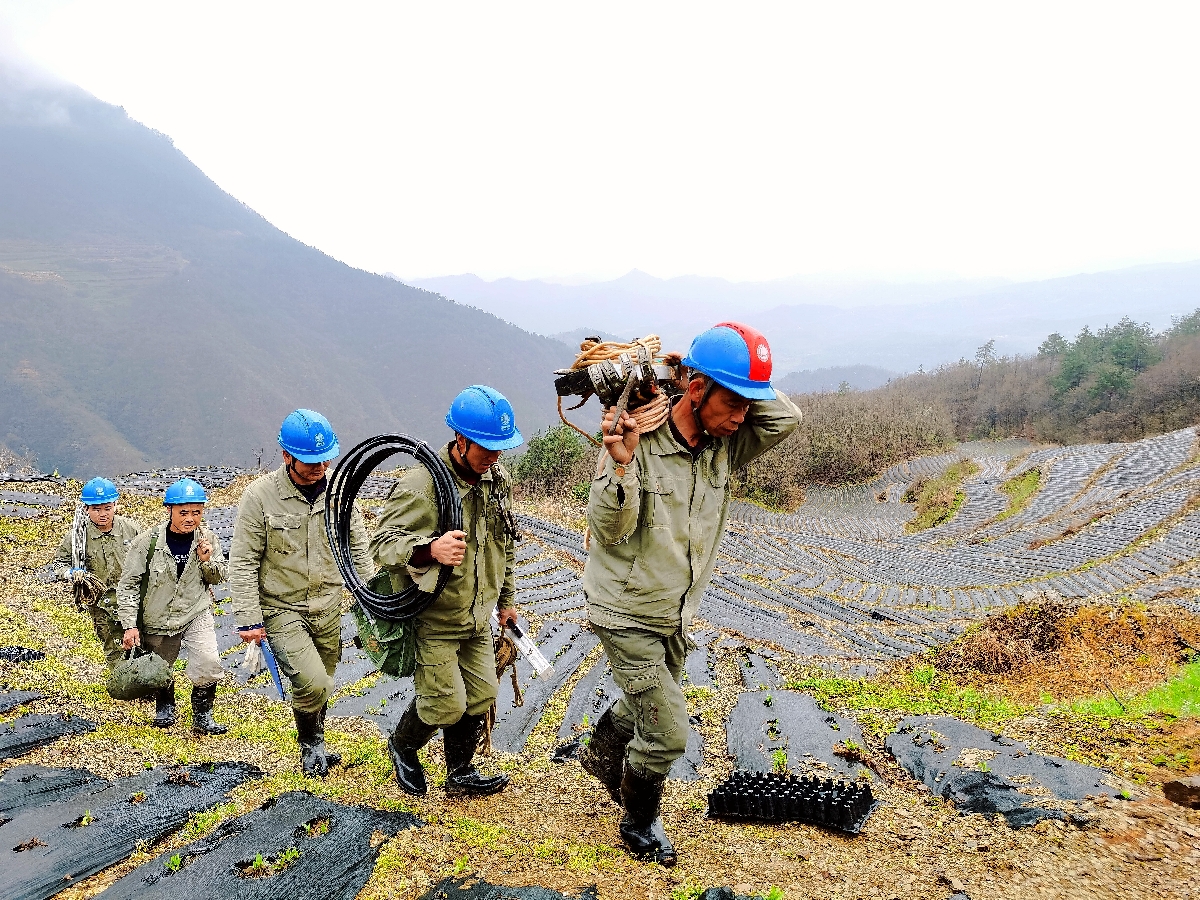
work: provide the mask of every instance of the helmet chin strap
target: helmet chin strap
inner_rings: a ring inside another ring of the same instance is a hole
[[[696,426],[700,434],[711,436],[704,425],[701,418],[701,411],[709,399],[716,385],[716,381],[708,377],[706,386],[699,403],[692,403],[691,408],[692,415]]]

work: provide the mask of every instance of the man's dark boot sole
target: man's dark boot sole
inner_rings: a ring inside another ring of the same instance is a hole
[[[453,797],[476,796],[489,796],[502,792],[511,781],[507,775],[495,776],[495,783],[491,784],[458,785],[447,779],[444,788],[446,795]],[[489,782],[494,781],[490,777]]]

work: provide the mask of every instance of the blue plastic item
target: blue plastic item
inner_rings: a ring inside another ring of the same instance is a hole
[[[283,686],[276,659],[271,648],[268,639],[262,638],[260,645],[264,659],[279,694],[281,700],[287,699]]]
[[[330,460],[338,456],[340,452],[338,439],[328,420],[322,414],[306,409],[297,409],[288,415],[282,423],[278,438],[280,447],[300,462],[312,464]]]
[[[182,478],[168,487],[164,494],[163,505],[202,504],[207,503],[207,496],[204,488],[199,482],[189,478]]]
[[[734,322],[723,322],[695,337],[683,364],[710,377],[717,383],[745,398],[753,400],[773,400],[776,395],[770,383],[772,368],[772,357],[768,342],[760,332],[748,326]]]
[[[83,486],[81,493],[81,502],[86,505],[101,505],[117,501],[119,496],[118,490],[113,482],[101,477],[97,477],[92,479]]]
[[[446,416],[445,423],[457,433],[488,450],[503,450],[515,448],[523,442],[523,438],[516,426],[515,415],[511,403],[500,393],[493,388],[481,385],[473,385],[460,392],[454,400]]]

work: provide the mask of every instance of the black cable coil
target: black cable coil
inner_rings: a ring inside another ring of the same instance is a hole
[[[433,478],[440,534],[462,529],[462,507],[455,476],[437,453],[424,442],[406,435],[384,434],[364,440],[349,451],[334,470],[326,492],[326,530],[335,561],[347,588],[369,616],[392,621],[409,620],[428,608],[442,591],[451,574],[452,567],[441,565],[438,580],[432,592],[423,591],[414,584],[397,594],[378,594],[363,582],[353,563],[350,542],[350,528],[354,502],[363,484],[381,462],[398,453],[407,453],[430,471]]]

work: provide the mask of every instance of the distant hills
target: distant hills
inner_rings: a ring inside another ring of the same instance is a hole
[[[279,421],[297,405],[325,411],[346,444],[383,431],[406,431],[435,442],[447,438],[443,417],[456,390],[472,382],[490,383],[510,397],[527,434],[556,419],[551,371],[574,358],[562,343],[528,333],[489,314],[383,277],[351,268],[287,236],[212,182],[163,136],[78,89],[0,66],[0,443],[17,452],[31,451],[41,467],[83,477],[167,464],[254,463],[261,447],[272,460]]]
[[[1083,326],[1101,327],[1129,316],[1160,330],[1200,305],[1200,261],[1186,264],[1150,266],[1015,284],[997,279],[906,284],[875,282],[844,283],[798,278],[758,283],[732,283],[721,279],[693,277],[659,279],[635,270],[616,280],[581,286],[509,279],[487,282],[472,275],[414,280],[410,282],[493,313],[524,328],[543,334],[574,332],[583,324],[628,338],[654,331],[669,349],[686,350],[694,334],[723,319],[742,319],[763,331],[772,343],[777,373],[866,363],[901,373],[973,356],[978,347],[994,339],[996,354],[1030,353],[1053,331],[1073,337]]]

